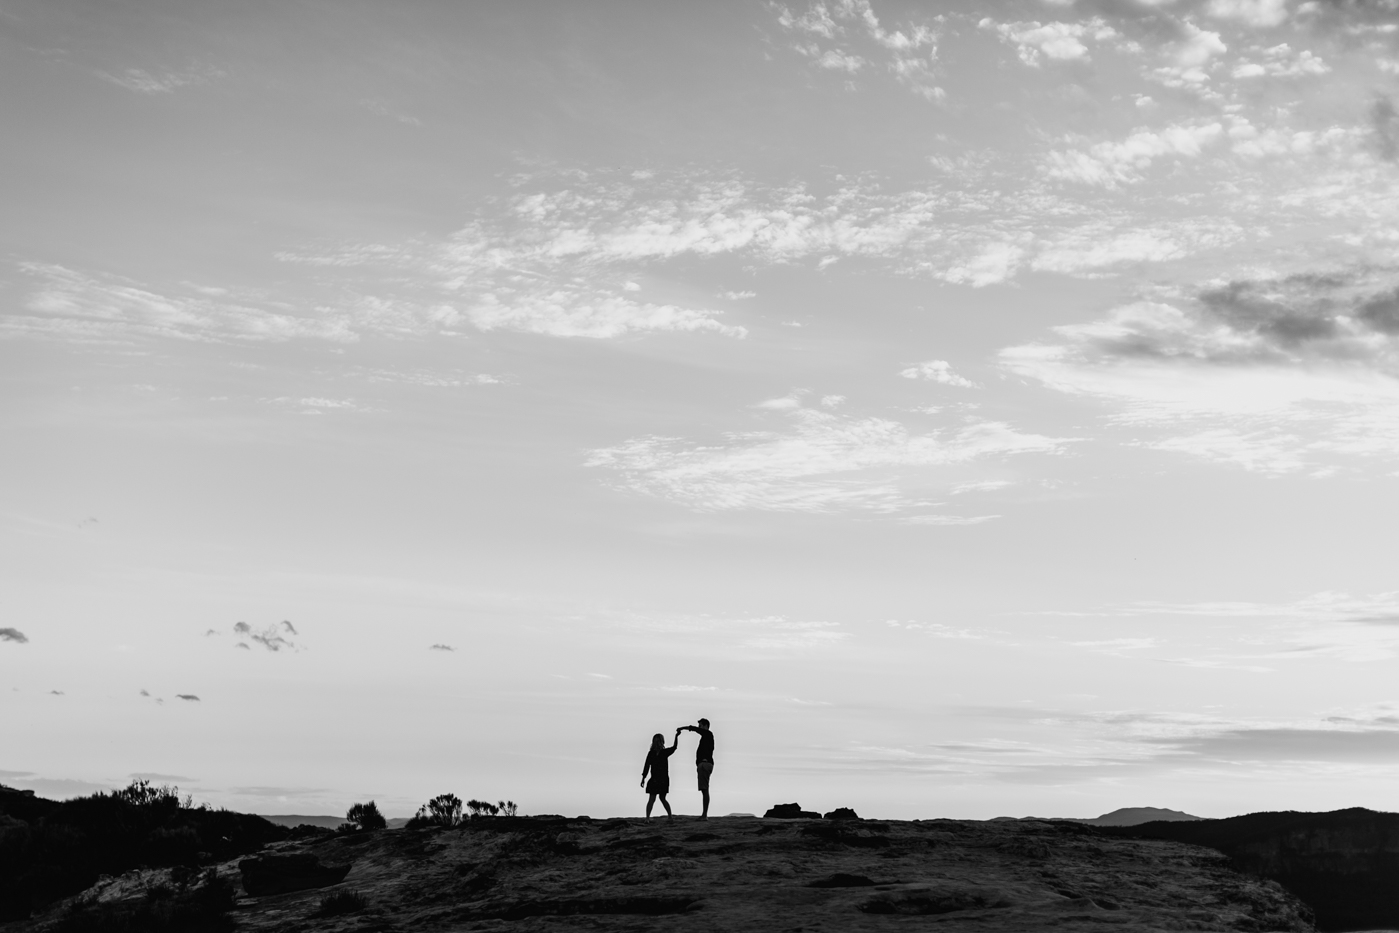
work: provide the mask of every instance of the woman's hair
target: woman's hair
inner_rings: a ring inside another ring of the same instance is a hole
[[[652,748],[664,747],[664,738],[663,734],[658,733],[653,736],[651,744]]]

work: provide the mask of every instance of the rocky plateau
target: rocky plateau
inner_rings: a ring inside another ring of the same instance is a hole
[[[1312,931],[1311,910],[1274,881],[1235,872],[1225,854],[1185,842],[1104,835],[1094,828],[1066,822],[926,820],[922,821],[731,818],[658,820],[538,817],[479,817],[455,826],[340,834],[313,829],[265,846],[254,855],[217,862],[212,869],[234,885],[233,929],[255,933],[591,930],[744,931],[880,931],[914,929],[953,931],[1129,930]],[[103,880],[80,896],[85,904],[133,902],[175,882],[168,869],[146,869]],[[33,917],[0,927],[7,933],[36,933],[60,929],[67,907],[60,903]],[[354,892],[359,898],[332,899],[337,892]]]

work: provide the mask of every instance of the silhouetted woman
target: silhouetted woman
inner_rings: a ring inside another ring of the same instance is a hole
[[[641,783],[649,795],[645,810],[646,820],[650,821],[653,807],[658,796],[667,814],[668,819],[673,821],[673,814],[666,798],[669,790],[668,758],[677,750],[680,729],[676,729],[675,740],[669,748],[665,747],[663,734],[658,733],[654,735],[643,769]],[[647,778],[648,771],[651,775],[648,783]]]

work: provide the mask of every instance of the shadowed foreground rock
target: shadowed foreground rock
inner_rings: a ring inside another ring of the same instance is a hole
[[[343,881],[350,869],[349,865],[323,865],[315,855],[307,852],[281,855],[269,855],[241,860],[238,865],[244,890],[250,895],[259,897],[331,886]]]
[[[1175,840],[1214,848],[1229,856],[1237,870],[1274,879],[1303,899],[1315,912],[1317,927],[1325,931],[1368,930],[1399,927],[1399,814],[1353,808],[1329,812],[1263,812],[1225,819],[1190,822],[1153,822],[1131,827],[1102,830],[1109,835]]]
[[[233,917],[240,932],[387,931],[549,930],[786,931],[876,931],[935,928],[941,931],[1141,930],[1310,931],[1308,909],[1272,882],[1236,875],[1218,852],[1169,841],[1109,838],[1077,825],[1027,822],[718,819],[662,821],[503,817],[471,820],[460,827],[319,836],[274,843],[262,856],[312,855],[321,866],[350,865],[343,882],[337,886],[255,897],[243,887],[237,860],[220,864],[219,873],[240,886]],[[127,878],[119,888],[129,898],[162,879],[160,870]],[[364,897],[329,916],[320,905],[327,896],[343,890]],[[43,920],[7,928],[7,933],[45,929]]]

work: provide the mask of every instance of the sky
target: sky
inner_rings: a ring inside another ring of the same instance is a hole
[[[1397,0],[1093,0],[558,3],[0,0],[0,774],[0,782],[63,798],[147,779],[246,813],[336,813],[367,798],[400,817],[438,793],[517,802],[524,813],[640,814],[640,770],[651,735],[708,717],[717,737],[713,812],[758,812],[783,801],[889,818],[1097,815],[1125,805],[1169,807],[1201,815],[1399,805],[1399,585],[1392,558],[1399,494],[1399,11]],[[699,811],[687,763],[674,769],[677,812]]]

